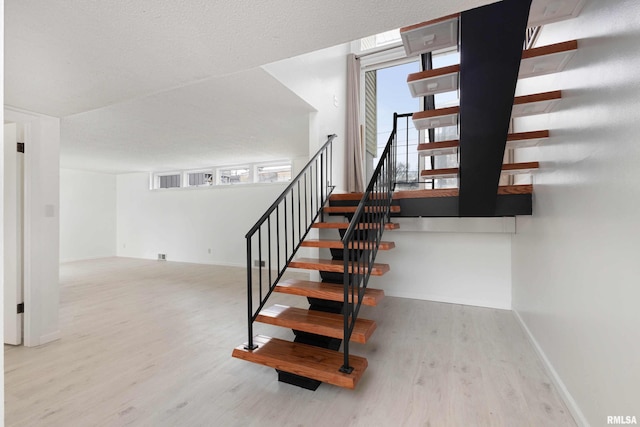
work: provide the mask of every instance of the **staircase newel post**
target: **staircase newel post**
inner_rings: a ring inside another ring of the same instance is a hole
[[[244,349],[251,350],[256,349],[258,345],[254,345],[253,340],[253,329],[252,325],[253,321],[252,298],[252,280],[251,257],[252,252],[251,249],[251,237],[250,235],[246,237],[247,241],[247,278],[248,318],[248,341],[247,345]]]

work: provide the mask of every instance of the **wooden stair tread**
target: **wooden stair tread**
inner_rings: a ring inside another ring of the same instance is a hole
[[[328,248],[333,249],[340,249],[344,248],[342,240],[328,240],[308,239],[301,242],[301,246],[306,247]],[[389,250],[395,248],[394,242],[386,241],[380,241],[378,249],[381,250]],[[361,249],[368,248],[370,245],[367,244],[367,242],[355,242],[359,244],[353,245],[353,243],[350,247]]]
[[[323,208],[326,213],[355,213],[357,209],[357,206],[327,206]],[[390,213],[400,213],[400,206],[396,205],[390,205]],[[375,212],[375,209],[371,209],[374,208],[370,206],[365,208],[365,212]]]
[[[426,198],[431,197],[459,197],[459,188],[447,188],[445,189],[431,189],[411,190],[399,191],[394,194],[394,199]],[[533,194],[533,185],[529,184],[524,185],[498,186],[498,195],[527,194]]]
[[[254,338],[254,342],[258,347],[253,350],[246,350],[244,344],[233,349],[232,357],[252,362],[333,385],[350,389],[354,389],[369,364],[365,358],[349,354],[349,364],[354,368],[351,374],[339,372],[344,360],[343,354],[339,352],[314,346],[277,339],[259,335]]]
[[[312,225],[312,228],[327,229],[347,229],[351,223],[345,222],[317,222]],[[385,223],[384,230],[393,230],[401,228],[398,223]],[[373,224],[363,223],[357,228],[362,229],[375,229],[379,228],[378,224]]]
[[[572,40],[570,41],[562,42],[550,45],[542,46],[524,50],[522,55],[522,59],[526,59],[561,53],[578,49],[578,40]]]
[[[261,310],[255,320],[264,323],[291,329],[320,335],[340,339],[344,339],[344,318],[342,314],[331,313],[320,311],[303,309],[276,304],[276,305]],[[355,323],[351,337],[351,341],[362,343],[366,343],[373,333],[376,328],[376,322],[366,319],[358,318]]]
[[[413,114],[412,118],[415,120],[437,117],[455,114],[459,114],[459,106],[455,106],[451,107],[448,107],[430,110],[426,110],[417,112]]]
[[[534,145],[538,142],[543,139],[549,138],[549,130],[541,130],[539,131],[535,131],[515,133],[511,133],[507,135],[507,148],[513,148],[526,147]],[[455,154],[459,146],[459,140],[450,140],[446,141],[442,141],[418,144],[417,151],[420,153],[428,155]]]
[[[515,163],[503,164],[501,170],[504,172],[510,172],[526,170],[537,169],[539,168],[539,162],[524,162],[520,163]],[[432,177],[442,176],[457,175],[459,168],[444,168],[442,169],[425,170],[421,171],[421,176],[425,176]]]
[[[537,102],[549,101],[554,100],[561,99],[562,95],[562,91],[559,90],[547,92],[528,95],[520,96],[514,98],[514,105],[518,105]]]
[[[416,54],[430,52],[441,49],[457,46],[459,29],[458,31],[459,14],[455,14],[429,21],[401,28],[400,34],[406,54],[409,56]]]
[[[423,22],[400,28],[400,34],[407,32],[422,28],[428,27],[432,25],[454,19],[459,19],[461,13],[456,13],[439,18],[428,21]]]
[[[294,268],[333,272],[340,273],[344,273],[344,262],[340,260],[316,259],[306,258],[299,258],[289,263],[289,267]],[[374,263],[371,271],[371,275],[376,276],[381,276],[390,270],[389,264]],[[361,274],[365,273],[367,269],[363,267],[364,268],[358,268],[357,272]],[[349,273],[353,273],[353,267],[350,263],[349,268]]]
[[[332,201],[348,201],[361,200],[363,196],[363,193],[335,193],[330,195],[329,200]]]
[[[321,299],[326,300],[344,302],[344,290],[342,285],[324,282],[318,282],[293,279],[289,279],[278,283],[275,288],[275,292]],[[384,297],[384,291],[379,289],[366,288],[362,300],[362,304],[369,306],[376,306],[380,300]],[[358,298],[356,294],[356,303]]]

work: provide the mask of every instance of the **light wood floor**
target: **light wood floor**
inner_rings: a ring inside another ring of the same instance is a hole
[[[575,425],[512,314],[507,311],[388,297],[377,307],[362,307],[362,315],[378,322],[378,328],[367,345],[352,345],[352,353],[366,357],[370,366],[354,392],[323,384],[316,393],[278,382],[275,370],[231,358],[232,349],[246,340],[244,269],[237,268],[116,258],[62,264],[61,269],[61,340],[38,348],[5,347],[6,425],[13,426],[432,426],[571,426]],[[293,337],[290,331],[264,325],[255,332],[285,338]],[[277,302],[306,306],[294,296],[278,295]]]

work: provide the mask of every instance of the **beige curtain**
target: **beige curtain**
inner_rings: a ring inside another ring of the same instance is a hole
[[[347,58],[347,98],[346,107],[347,111],[346,130],[346,173],[347,179],[346,190],[349,192],[363,192],[365,187],[363,170],[364,164],[364,153],[361,140],[360,115],[360,63],[358,58],[353,54],[349,54]]]

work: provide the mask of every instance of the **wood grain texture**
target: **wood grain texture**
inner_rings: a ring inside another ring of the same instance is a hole
[[[447,141],[435,142],[418,144],[417,151],[436,149],[441,149],[459,147],[459,140],[449,140]]]
[[[411,190],[399,191],[394,194],[394,199],[424,198],[433,197],[457,197],[459,192],[458,188],[449,188],[447,189],[433,189]],[[498,195],[525,194],[533,194],[533,185],[529,184],[523,185],[498,186]]]
[[[286,328],[340,339],[344,339],[344,317],[340,314],[331,313],[286,306],[277,304],[261,310],[256,319],[256,321]],[[358,317],[351,335],[351,341],[364,344],[371,336],[376,328],[376,324],[374,321]]]
[[[507,137],[507,141],[520,141],[530,139],[534,139],[549,138],[549,130],[539,130],[541,131],[536,131],[516,133],[510,133]]]
[[[562,98],[562,93],[559,89],[558,91],[553,91],[535,94],[521,96],[515,97],[514,101],[514,105],[518,105],[522,104],[553,100]]]
[[[327,206],[323,208],[325,213],[355,213],[357,209],[357,206]],[[369,207],[365,207],[365,212],[378,212],[378,211],[382,212],[382,207],[367,206]],[[390,213],[400,213],[400,206],[396,205],[390,205]]]
[[[289,279],[279,283],[276,287],[274,291],[293,295],[322,299],[326,300],[344,302],[344,289],[342,285],[324,282],[319,282],[295,279]],[[384,298],[384,291],[380,289],[375,289],[367,287],[365,290],[362,300],[362,305],[375,306]],[[358,297],[356,293],[354,301],[358,302]],[[349,292],[349,302],[353,301]]]
[[[349,227],[349,223],[343,222],[317,222],[312,225],[312,228],[325,229],[346,229]],[[364,223],[359,225],[358,229],[378,229],[380,225],[376,224],[370,224]],[[385,230],[392,230],[399,229],[400,225],[397,223],[387,223],[383,226]]]
[[[449,107],[430,110],[415,112],[412,117],[414,121],[415,120],[436,117],[450,115],[459,113],[459,109],[458,105],[453,107]]]
[[[553,54],[577,50],[578,46],[578,40],[573,40],[545,46],[538,47],[524,50],[522,55],[522,59],[525,59],[543,56]]]
[[[340,260],[318,259],[304,258],[299,258],[290,262],[289,267],[294,268],[331,272],[344,273],[344,262]],[[388,264],[374,263],[371,271],[371,275],[376,276],[381,276],[390,270],[390,266]],[[360,274],[364,274],[368,269],[364,267],[354,269],[351,263],[349,266],[349,273],[357,272]]]
[[[335,351],[264,336],[255,336],[254,341],[258,348],[250,351],[245,349],[243,345],[236,347],[232,353],[233,357],[260,364],[334,385],[345,388],[354,389],[367,367],[367,360],[361,357],[350,355],[350,366],[354,368],[352,374],[346,374],[339,371],[343,361],[343,354]]]
[[[420,175],[423,176],[433,176],[447,174],[458,174],[459,168],[441,168],[443,169],[422,170]]]
[[[332,201],[359,201],[363,198],[363,193],[334,193],[330,195],[329,200]]]
[[[245,268],[123,258],[112,258],[63,263],[60,269],[60,340],[37,348],[5,346],[5,426],[53,427],[82,426],[296,426],[477,426],[487,413],[492,426],[536,426],[575,427],[573,420],[523,331],[510,311],[386,296],[377,307],[362,306],[361,316],[377,321],[377,329],[366,345],[351,343],[351,352],[367,359],[368,367],[353,393],[325,383],[314,392],[278,382],[274,369],[230,357],[233,348],[247,341]],[[255,333],[290,341],[294,338],[291,330],[265,324],[255,324]],[[273,303],[296,305],[301,297],[274,292]],[[481,391],[464,394],[464,383],[478,380]],[[471,361],[478,369],[469,369]]]
[[[511,171],[525,169],[538,169],[539,167],[539,162],[523,162],[519,163],[515,163],[503,164],[502,169],[504,171]]]
[[[460,64],[453,65],[429,70],[427,70],[415,73],[409,74],[407,78],[407,83],[420,80],[456,73],[460,72]]]
[[[454,19],[458,19],[461,15],[458,13],[456,13],[432,20],[404,27],[403,26],[400,30],[401,35],[402,33],[425,27],[442,22],[448,21]]]
[[[330,248],[337,249],[341,249],[345,246],[341,240],[327,240],[307,239],[301,243],[302,248],[303,247]],[[349,248],[355,248],[360,249],[371,248],[374,246],[369,242],[352,242],[349,246]],[[378,249],[381,250],[389,250],[395,248],[395,243],[388,241],[380,241]]]

